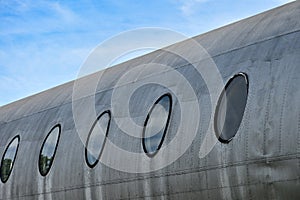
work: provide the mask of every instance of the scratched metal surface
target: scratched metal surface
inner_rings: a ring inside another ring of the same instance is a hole
[[[190,81],[200,102],[201,114],[200,128],[194,141],[185,153],[174,163],[160,170],[151,173],[139,174],[121,172],[110,168],[100,163],[92,170],[86,165],[84,155],[84,146],[79,138],[75,128],[72,112],[72,97],[73,81],[0,108],[0,156],[2,156],[7,144],[18,133],[21,138],[19,150],[11,176],[5,184],[0,183],[0,199],[169,199],[300,199],[300,90],[300,19],[300,1],[287,5],[193,38],[208,50],[217,65],[225,82],[234,74],[245,71],[249,77],[249,94],[245,112],[240,128],[233,140],[228,144],[217,143],[213,150],[202,160],[198,156],[200,146],[212,112],[210,108],[209,94],[203,80],[185,60],[161,50],[116,66],[106,71],[97,90],[95,107],[98,113],[110,108],[112,91],[119,77],[136,65],[151,62],[165,63],[174,68]],[[49,174],[45,178],[40,175],[38,169],[38,157],[43,140],[51,128],[59,122],[62,126],[62,133],[54,162]],[[145,119],[148,109],[158,97],[168,91],[168,89],[148,84],[143,90],[139,90],[132,101],[131,111],[138,124]],[[141,153],[140,139],[135,139],[122,132],[112,119],[111,130],[108,136],[111,141],[124,149]],[[180,119],[177,99],[174,97],[174,107],[168,137],[172,137],[172,131],[176,130],[177,123]],[[167,74],[155,74],[167,80],[170,87],[180,87],[180,84]],[[184,41],[176,45],[197,59]],[[90,87],[89,83],[97,74],[84,78],[85,83],[83,89]],[[140,76],[134,81],[144,81],[148,78]],[[93,121],[86,121],[86,128],[91,127]],[[88,97],[78,100],[84,105]],[[200,57],[198,63],[204,65]]]

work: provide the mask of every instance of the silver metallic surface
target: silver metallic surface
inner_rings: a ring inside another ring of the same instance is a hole
[[[226,83],[232,75],[242,72],[247,74],[249,79],[249,95],[244,116],[237,134],[229,144],[218,143],[206,157],[199,159],[199,149],[212,112],[209,107],[209,94],[204,82],[185,61],[169,53],[157,57],[161,50],[124,63],[107,70],[103,76],[104,84],[95,96],[96,102],[95,108],[99,114],[103,111],[110,109],[112,90],[116,80],[132,67],[155,60],[160,63],[168,63],[190,80],[199,100],[201,111],[200,128],[194,141],[185,153],[174,163],[160,170],[143,174],[127,173],[115,170],[100,163],[92,169],[88,167],[85,161],[85,148],[76,131],[72,113],[72,97],[73,81],[0,108],[0,156],[2,157],[8,143],[15,135],[20,135],[19,149],[11,175],[5,184],[0,183],[0,199],[133,199],[279,199],[300,199],[300,81],[300,1],[292,3],[193,38],[207,49],[217,65]],[[41,176],[38,169],[39,152],[46,136],[56,124],[61,124],[62,130],[55,158],[49,173],[46,177]],[[146,84],[145,89],[150,92],[139,91],[133,100],[131,109],[132,113],[145,119],[148,109],[158,97],[167,92],[166,88]],[[125,149],[138,152],[142,151],[140,139],[133,138],[119,131],[112,117],[108,139]],[[176,99],[174,99],[174,108],[170,123],[169,133],[176,129],[176,123],[179,119]],[[96,74],[86,77],[85,87],[89,87],[89,81]],[[196,57],[187,45],[184,50]],[[165,76],[178,87],[172,77]],[[93,121],[86,125],[91,128]],[[198,64],[202,64],[201,57]]]

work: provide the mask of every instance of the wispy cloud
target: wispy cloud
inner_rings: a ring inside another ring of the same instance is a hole
[[[1,98],[0,105],[30,95],[76,78],[77,71],[86,56],[93,46],[84,43],[75,33],[78,27],[81,28],[82,23],[80,17],[72,9],[61,2],[53,1],[12,0],[10,1],[0,1],[0,88]]]
[[[179,4],[179,8],[184,15],[188,16],[192,15],[196,11],[199,6],[200,5],[210,0],[176,0]]]
[[[47,3],[47,7],[48,7],[58,15],[62,19],[66,22],[73,23],[77,21],[79,19],[74,12],[67,8],[62,6],[62,5],[57,2],[49,2]]]
[[[80,18],[70,9],[64,6],[60,2],[44,1],[38,1],[26,0],[22,1],[18,0],[13,0],[11,1],[6,1],[0,2],[0,8],[1,24],[0,22],[1,35],[10,34],[34,34],[45,33],[50,32],[54,30],[62,30],[80,23]]]
[[[41,1],[31,0],[0,0],[0,105],[4,104],[70,80],[76,77],[79,68],[90,51],[103,41],[121,32],[142,27],[162,27],[180,32],[186,35],[191,36],[199,34],[237,20],[285,3],[291,0],[272,0],[268,1],[254,0],[243,1],[207,0],[178,0],[156,1],[125,0],[121,1],[115,0],[108,1],[80,0],[76,1],[68,0],[45,0]],[[121,61],[128,59],[127,54]],[[138,38],[133,38],[136,43]],[[163,41],[167,39],[159,37]],[[138,53],[133,52],[134,56]]]

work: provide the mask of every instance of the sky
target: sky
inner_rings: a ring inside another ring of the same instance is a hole
[[[125,31],[147,27],[156,27],[176,31],[188,37],[195,36],[239,20],[290,2],[290,0],[166,0],[154,0],[150,1],[140,0],[74,0],[55,1],[43,0],[39,1],[33,0],[0,0],[0,107],[9,103],[75,79],[81,66],[91,51],[104,41]],[[100,71],[106,66],[99,66]]]

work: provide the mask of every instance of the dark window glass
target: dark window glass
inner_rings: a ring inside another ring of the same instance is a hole
[[[166,94],[162,96],[161,96],[154,104],[150,110],[145,121],[144,126],[143,133],[142,144],[144,151],[149,157],[153,157],[158,151],[161,147],[163,143],[168,127],[169,124],[172,107],[172,99],[170,94]]]
[[[246,105],[247,101],[248,91],[248,80],[246,74],[241,73],[236,75],[232,78],[229,81],[226,85],[219,99],[215,114],[215,129],[216,135],[220,142],[226,143],[230,142],[237,132],[241,123]]]
[[[42,176],[46,176],[50,170],[51,167],[54,159],[57,147],[59,140],[61,130],[61,126],[59,125],[55,125],[57,126],[53,127],[45,139],[40,152],[39,161],[39,169],[40,173]]]
[[[13,168],[14,163],[17,153],[18,150],[20,137],[18,136],[17,136],[13,138],[8,145],[3,155],[1,162],[0,172],[1,174],[1,180],[4,184],[7,181],[10,175]]]
[[[87,141],[85,152],[86,161],[89,167],[93,168],[94,167],[95,167],[99,160],[102,152],[104,148],[105,143],[109,129],[111,117],[111,115],[110,111],[105,111],[98,117],[96,121],[93,125],[89,134]]]

